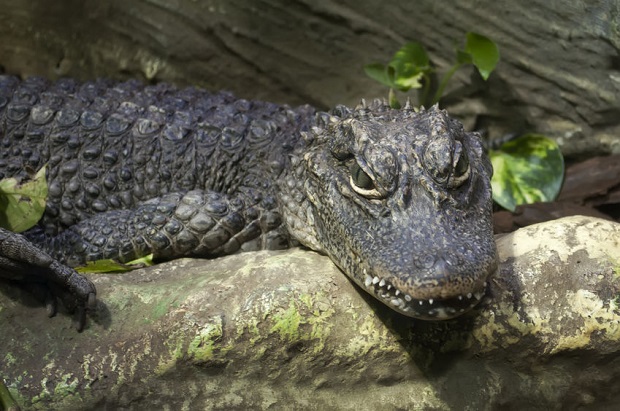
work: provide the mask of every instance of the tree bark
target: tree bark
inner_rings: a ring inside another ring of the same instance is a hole
[[[619,1],[530,0],[527,4],[506,0],[459,0],[448,3],[431,0],[406,1],[262,0],[163,1],[159,0],[126,1],[116,0],[48,2],[44,0],[0,1],[0,62],[8,72],[27,75],[70,76],[86,79],[101,76],[174,82],[235,91],[240,97],[298,104],[307,102],[325,109],[341,103],[354,105],[362,98],[387,97],[387,90],[364,75],[362,65],[379,61],[386,62],[405,41],[417,40],[426,46],[440,74],[453,62],[455,47],[461,47],[466,31],[474,31],[492,38],[500,47],[501,62],[486,84],[471,68],[462,69],[451,84],[443,104],[471,128],[487,129],[493,138],[507,133],[538,132],[555,137],[567,155],[620,152],[620,63]]]

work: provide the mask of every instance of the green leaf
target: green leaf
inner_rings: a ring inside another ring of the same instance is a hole
[[[500,57],[498,47],[493,41],[486,37],[469,31],[466,35],[466,41],[465,52],[471,55],[472,62],[476,67],[484,80],[487,80],[491,73],[495,69]]]
[[[46,169],[44,165],[36,174],[32,180],[21,184],[14,178],[3,179],[0,183],[0,226],[14,232],[22,232],[34,226],[41,218],[45,210],[47,195]]]
[[[491,181],[494,200],[503,207],[514,212],[517,205],[538,202],[553,201],[557,196],[561,188],[564,175],[564,160],[557,144],[549,138],[542,135],[532,134],[527,134],[502,145],[499,151],[491,150],[489,154],[494,170],[494,174]]]
[[[413,88],[415,89],[423,87],[423,85],[421,81],[424,77],[424,73],[421,72],[416,75],[408,77],[402,77],[396,76],[394,83],[394,87],[401,91],[407,91]]]
[[[389,87],[393,87],[393,83],[388,74],[388,70],[383,64],[379,63],[375,63],[373,64],[369,64],[364,66],[364,70],[367,75],[371,78]]]
[[[106,259],[94,261],[89,261],[85,266],[77,267],[76,270],[80,273],[118,273],[125,272],[144,267],[153,265],[153,254],[151,254],[124,264],[111,259]]]
[[[426,73],[430,72],[431,68],[430,64],[430,60],[424,48],[420,43],[414,42],[410,42],[405,44],[402,48],[397,51],[388,65],[394,70],[394,87],[402,91],[407,91],[412,88],[420,88],[422,85],[420,81]]]

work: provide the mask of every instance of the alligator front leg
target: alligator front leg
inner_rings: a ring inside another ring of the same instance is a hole
[[[272,249],[289,247],[289,238],[284,230],[280,231],[281,221],[275,200],[255,190],[247,190],[235,196],[231,196],[211,191],[193,190],[186,193],[172,193],[143,202],[133,209],[110,211],[96,215],[73,226],[54,237],[31,233],[28,238],[42,246],[49,254],[71,266],[80,266],[90,261],[109,259],[125,263],[153,253],[155,260],[164,260],[187,256],[213,257],[235,253],[239,250]]]
[[[0,277],[26,283],[38,291],[43,291],[45,301],[49,317],[57,313],[57,299],[61,300],[68,310],[77,312],[75,326],[78,331],[82,330],[85,324],[87,310],[94,308],[96,301],[96,290],[93,284],[85,277],[79,274],[71,268],[64,265],[41,249],[34,245],[23,236],[0,228]]]

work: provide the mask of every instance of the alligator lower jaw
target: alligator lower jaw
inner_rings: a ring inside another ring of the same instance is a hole
[[[364,283],[360,284],[378,299],[395,311],[410,317],[427,320],[445,320],[460,316],[471,309],[479,303],[485,294],[486,284],[480,289],[463,295],[459,295],[451,298],[423,299],[417,299],[393,286],[389,281],[376,276],[366,275]]]

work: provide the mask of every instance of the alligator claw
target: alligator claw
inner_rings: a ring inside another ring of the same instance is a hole
[[[96,306],[96,294],[93,292],[92,292],[88,294],[88,296],[86,306],[89,309],[94,309]]]
[[[76,331],[81,332],[83,329],[86,323],[86,311],[85,307],[81,306],[78,306],[76,311],[76,316],[74,320],[73,325],[76,330]]]
[[[57,301],[53,294],[49,292],[46,292],[45,302],[47,314],[50,318],[55,316],[57,312]]]
[[[42,296],[49,317],[55,316],[58,311],[58,299],[71,312],[75,312],[74,327],[80,332],[86,325],[87,310],[93,310],[96,306],[96,290],[91,281],[74,270],[51,257],[22,236],[0,228],[0,278],[14,280],[23,283],[37,295]]]

